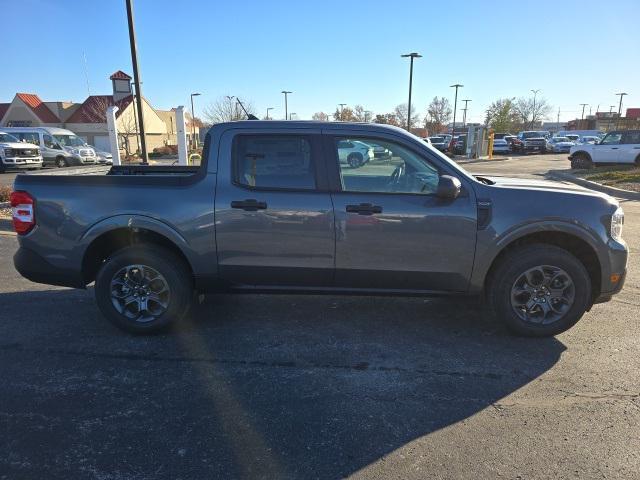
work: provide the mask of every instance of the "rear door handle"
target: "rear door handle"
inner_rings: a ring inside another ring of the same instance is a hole
[[[612,150],[615,150],[619,148],[620,147],[611,147]]]
[[[267,203],[263,201],[258,201],[254,199],[248,199],[240,201],[232,201],[230,207],[240,209],[247,211],[255,211],[265,209],[267,208]]]
[[[381,206],[373,205],[369,203],[362,203],[358,205],[346,205],[346,212],[351,213],[356,213],[360,215],[369,215],[382,213],[383,210]]]

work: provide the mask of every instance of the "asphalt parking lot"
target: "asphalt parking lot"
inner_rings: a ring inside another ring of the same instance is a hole
[[[100,317],[91,292],[33,284],[16,274],[10,261],[17,244],[13,235],[0,234],[0,479],[33,478],[149,479],[164,478],[376,478],[380,479],[435,478],[640,478],[640,315],[640,202],[622,201],[627,216],[624,235],[631,251],[626,289],[610,303],[596,305],[572,330],[552,339],[525,339],[510,337],[471,300],[313,296],[210,296],[175,333],[151,337],[135,337],[123,334]],[[551,168],[569,168],[565,156],[531,156],[465,165],[473,172],[540,178]]]

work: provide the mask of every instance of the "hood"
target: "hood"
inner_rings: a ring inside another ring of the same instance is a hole
[[[526,190],[541,191],[575,194],[579,194],[598,197],[612,198],[605,194],[598,192],[570,183],[564,183],[542,180],[504,177],[485,175],[479,175],[496,183],[493,187],[503,187]]]
[[[5,148],[22,149],[35,150],[39,150],[39,147],[35,145],[29,143],[19,142],[0,142],[0,147]]]

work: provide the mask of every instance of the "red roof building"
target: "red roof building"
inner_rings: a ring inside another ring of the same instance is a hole
[[[43,123],[60,123],[60,119],[51,111],[37,95],[25,93],[17,93],[16,95],[26,106],[30,108]]]
[[[133,100],[132,95],[115,102],[112,95],[93,95],[88,97],[78,109],[67,119],[66,123],[106,123],[106,109],[111,106],[115,105],[119,109],[116,113],[117,118],[121,114]]]

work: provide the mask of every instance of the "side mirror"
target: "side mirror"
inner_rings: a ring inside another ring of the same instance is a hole
[[[460,193],[461,189],[461,183],[458,178],[452,176],[446,175],[442,175],[439,180],[436,195],[439,198],[452,200],[458,197]]]

